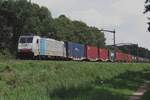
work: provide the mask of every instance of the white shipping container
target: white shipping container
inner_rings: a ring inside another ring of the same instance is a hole
[[[59,41],[52,39],[46,39],[45,42],[45,55],[52,56],[66,57],[66,52],[65,43],[63,41]]]

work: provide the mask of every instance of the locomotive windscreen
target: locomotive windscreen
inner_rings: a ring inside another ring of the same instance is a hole
[[[33,37],[21,37],[19,43],[32,43],[33,39]]]

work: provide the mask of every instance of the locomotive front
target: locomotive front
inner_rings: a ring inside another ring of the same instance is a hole
[[[25,36],[20,36],[18,43],[18,49],[17,58],[21,59],[28,58],[32,58],[36,55],[34,54],[38,52],[39,47],[38,49],[39,41],[39,40],[37,36],[23,35]],[[35,52],[36,50],[37,52]]]

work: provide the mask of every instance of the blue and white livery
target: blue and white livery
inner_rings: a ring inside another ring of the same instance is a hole
[[[62,57],[60,58],[66,57],[66,50],[65,43],[63,41],[59,41],[52,39],[47,38],[43,38],[39,36],[35,36],[25,35],[24,36],[20,36],[18,46],[18,58],[39,58],[43,57],[43,58],[47,57],[45,58],[56,57]]]

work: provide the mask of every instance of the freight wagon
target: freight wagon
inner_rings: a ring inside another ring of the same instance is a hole
[[[66,50],[67,58],[74,60],[84,60],[85,58],[85,46],[81,44],[78,43],[66,42]]]
[[[96,47],[86,45],[85,49],[86,47],[85,51],[86,59],[90,61],[97,61],[99,59],[98,56],[98,48]]]
[[[135,56],[118,51],[110,50],[102,48],[98,48],[93,46],[85,45],[77,43],[69,42],[58,41],[53,39],[47,38],[43,38],[39,36],[27,35],[20,36],[18,46],[17,58],[24,59],[45,59],[53,58],[56,59],[62,59],[67,60],[65,59],[76,60],[80,60],[99,61],[108,61],[115,62],[113,61],[120,62],[149,62],[150,60],[150,59],[141,57]]]
[[[131,62],[132,60],[131,55],[118,51],[116,52],[116,56],[115,60],[118,62]]]
[[[132,56],[129,54],[127,54],[127,62],[132,62]]]
[[[115,61],[122,62],[125,60],[124,55],[122,52],[116,52],[116,56]]]
[[[132,55],[132,62],[137,62],[138,61],[138,57]]]
[[[114,50],[109,50],[109,55],[108,53],[109,60],[110,62],[114,62],[116,57],[115,58],[116,55]]]
[[[98,51],[98,55],[100,56],[98,56],[100,61],[108,61],[109,59],[109,51],[108,50],[103,48],[99,48]],[[112,53],[112,55],[113,55],[113,54]],[[113,58],[112,57],[112,59],[113,59]]]

